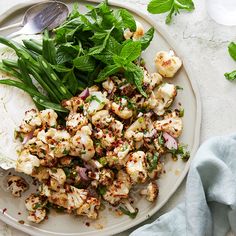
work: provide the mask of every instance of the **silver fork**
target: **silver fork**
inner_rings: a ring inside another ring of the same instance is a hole
[[[41,32],[45,29],[47,28],[50,30],[56,27],[62,23],[66,18],[69,12],[67,6],[63,3],[55,1],[50,1],[38,4],[37,4],[28,9],[25,14],[23,20],[20,24],[14,24],[13,26],[9,26],[4,28],[1,28],[0,31],[1,33],[1,30],[6,30],[16,26],[21,27],[19,26],[23,27],[18,31],[14,32],[7,36],[8,38],[12,38],[19,35],[24,34],[36,34]]]

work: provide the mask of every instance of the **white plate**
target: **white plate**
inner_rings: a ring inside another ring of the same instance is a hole
[[[45,236],[68,235],[98,235],[109,235],[121,232],[134,226],[148,218],[160,209],[174,193],[186,175],[191,161],[195,153],[199,143],[201,113],[200,96],[195,82],[189,77],[190,69],[186,67],[185,62],[183,67],[172,82],[179,85],[185,89],[177,95],[176,103],[181,102],[185,110],[185,115],[183,119],[184,125],[184,131],[180,141],[187,144],[191,153],[191,157],[187,163],[180,160],[175,162],[167,158],[165,167],[166,173],[162,175],[158,182],[160,193],[157,201],[151,204],[139,197],[135,204],[139,209],[139,213],[135,219],[131,219],[126,216],[118,217],[106,207],[105,211],[101,212],[99,220],[92,222],[85,218],[69,216],[65,214],[60,214],[53,212],[49,215],[49,219],[43,223],[38,225],[30,223],[26,219],[26,213],[24,205],[24,199],[28,193],[23,195],[21,199],[13,198],[4,188],[3,176],[0,180],[0,209],[8,209],[4,214],[0,214],[0,219],[12,226],[16,228],[32,235]],[[166,50],[173,49],[181,58],[181,53],[173,43],[173,40],[169,38],[167,33],[162,30],[150,17],[144,14],[138,9],[126,6],[118,2],[109,1],[110,5],[128,8],[134,15],[136,19],[140,21],[147,29],[154,25],[156,30],[154,38],[149,48],[143,54],[150,71],[155,71],[153,59],[157,51],[162,50]],[[8,12],[12,15],[5,14],[2,23],[0,21],[0,26],[13,22],[20,18],[25,10],[21,4]],[[85,6],[88,2],[83,1],[79,3],[80,11],[85,12]],[[24,225],[18,223],[19,219],[25,221]],[[73,1],[67,1],[70,8]],[[91,223],[89,227],[85,225],[86,221]],[[3,32],[4,35],[9,32]],[[18,212],[22,213],[19,216]],[[17,107],[18,104],[13,105]]]

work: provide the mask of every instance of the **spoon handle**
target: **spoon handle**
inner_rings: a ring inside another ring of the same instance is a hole
[[[15,28],[22,26],[22,22],[17,22],[19,23],[11,24],[11,25],[0,28],[0,35],[1,33],[1,32],[7,30]]]

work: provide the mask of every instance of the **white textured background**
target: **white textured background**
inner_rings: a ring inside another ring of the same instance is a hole
[[[236,64],[229,56],[227,52],[227,46],[229,42],[236,39],[236,27],[228,27],[219,25],[209,18],[206,11],[205,0],[194,0],[196,9],[191,13],[183,13],[174,18],[173,22],[170,26],[165,24],[165,15],[156,15],[152,17],[167,31],[169,35],[175,39],[180,48],[185,59],[192,69],[193,75],[199,86],[203,108],[203,115],[201,133],[201,142],[212,136],[228,134],[236,131],[236,83],[230,83],[224,78],[223,74],[236,68]],[[178,190],[175,195],[160,212],[149,220],[149,222],[154,220],[157,216],[171,209],[183,199],[184,191],[184,182]],[[0,236],[26,236],[26,234],[20,232],[0,222]],[[27,0],[0,0],[0,15],[11,7],[19,3],[25,3]],[[148,0],[121,0],[124,2],[145,11]],[[126,232],[119,235],[128,235],[128,232]]]

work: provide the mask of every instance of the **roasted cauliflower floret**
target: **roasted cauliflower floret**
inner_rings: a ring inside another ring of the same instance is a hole
[[[142,140],[144,136],[143,132],[146,128],[146,126],[145,119],[142,117],[138,118],[125,132],[124,136],[127,140],[131,140],[134,139],[134,141],[140,141]]]
[[[19,128],[19,132],[26,133],[28,133],[32,131],[37,127],[41,126],[42,122],[41,118],[39,114],[35,109],[28,110],[30,111],[25,112],[25,116]]]
[[[71,99],[67,100],[63,100],[61,104],[61,105],[67,109],[72,113],[76,113],[80,108],[81,110],[84,104],[84,102],[82,98],[78,97],[72,97]]]
[[[94,156],[95,152],[93,141],[90,136],[92,133],[91,134],[91,129],[87,126],[83,126],[80,131],[77,131],[76,135],[71,138],[71,144],[70,155],[74,156],[78,156],[82,158],[83,160],[87,161],[91,159]]]
[[[158,120],[153,123],[155,128],[159,131],[160,131],[166,132],[175,138],[178,138],[180,135],[182,131],[183,127],[183,123],[181,118],[177,116],[176,112],[173,112],[165,116],[163,120]]]
[[[72,134],[74,134],[84,126],[88,124],[88,120],[83,114],[79,113],[70,113],[66,120],[66,127],[68,131]]]
[[[26,174],[31,175],[35,167],[39,167],[40,163],[40,161],[35,155],[31,155],[28,150],[23,150],[20,154],[16,162],[16,171],[25,173]]]
[[[46,211],[46,209],[37,209],[34,211],[29,211],[29,214],[27,218],[28,220],[34,223],[38,223],[42,222],[45,218],[47,214]]]
[[[99,111],[92,116],[92,124],[97,127],[99,128],[103,128],[109,126],[110,123],[112,122],[113,118],[112,118],[107,110],[101,110]]]
[[[102,169],[99,173],[99,177],[98,182],[103,185],[106,186],[111,185],[113,183],[114,175],[113,171],[109,169],[104,169],[106,168]]]
[[[153,109],[156,114],[160,115],[164,114],[166,108],[168,108],[173,102],[177,94],[177,92],[176,88],[173,84],[165,83],[163,85],[158,88],[157,87],[154,91],[155,97],[156,97],[158,102],[156,107]]]
[[[27,183],[22,177],[13,175],[14,176],[10,176],[7,180],[7,186],[9,187],[7,187],[11,192],[14,197],[21,197],[21,194],[27,190],[28,190],[28,185]]]
[[[174,52],[171,49],[169,52],[163,51],[158,52],[156,55],[155,59],[155,63],[158,73],[160,73],[162,76],[170,78],[173,77],[182,65],[182,62],[179,57],[175,56]]]
[[[64,170],[60,168],[51,168],[53,169],[49,169],[49,173],[50,177],[54,179],[61,185],[63,185],[64,184],[66,180],[66,176]]]
[[[47,203],[47,201],[46,197],[41,195],[37,195],[32,193],[29,197],[27,197],[25,201],[25,205],[28,211],[35,211],[37,209],[41,209],[45,207]]]
[[[103,88],[109,93],[112,93],[116,88],[115,83],[114,85],[113,79],[112,81],[109,77],[107,80],[102,83]]]
[[[115,136],[120,137],[122,136],[123,129],[123,125],[122,122],[119,121],[114,119],[111,124],[111,126],[110,126],[112,131]]]
[[[111,106],[111,110],[117,115],[121,118],[124,119],[128,119],[132,117],[133,113],[133,111],[127,107],[128,104],[127,99],[123,98],[121,98],[120,97],[119,102],[120,103],[112,102]]]
[[[47,126],[50,127],[56,127],[57,123],[57,120],[58,116],[56,112],[54,110],[50,109],[47,109],[40,111],[40,115],[42,122],[42,124]]]
[[[136,21],[136,30],[135,32],[131,32],[130,29],[126,29],[124,32],[124,37],[127,41],[127,39],[131,39],[131,38],[135,41],[139,39],[144,36],[144,30],[143,26],[140,22]]]
[[[149,74],[147,71],[148,70],[143,69],[144,73],[144,78],[143,83],[146,88],[149,92],[153,90],[154,88],[162,83],[162,76],[160,74],[156,73]]]
[[[106,97],[107,94],[105,92],[103,93],[99,91],[92,91],[91,90],[90,95],[86,100],[86,102],[90,102],[85,107],[85,113],[88,113],[88,115],[92,115],[96,113],[97,111],[102,110],[104,106],[108,103],[108,99]]]
[[[45,181],[43,180],[48,180],[50,176],[49,175],[49,169],[47,167],[39,166],[41,167],[34,168],[32,173],[31,176],[36,178],[37,179],[41,182]]]
[[[159,190],[157,185],[156,182],[152,182],[148,184],[147,188],[141,191],[140,193],[141,195],[145,195],[147,200],[151,202],[155,201],[158,195]]]
[[[87,199],[88,191],[83,189],[79,189],[72,186],[70,186],[70,190],[71,190],[68,194],[67,192],[68,202],[67,209],[77,209],[81,207]]]
[[[131,154],[130,155],[126,164],[126,171],[129,175],[133,183],[144,183],[146,180],[148,175],[147,174],[147,173],[146,154],[142,151],[138,151]]]
[[[114,205],[118,203],[121,199],[128,198],[128,195],[131,187],[131,183],[129,175],[122,170],[120,170],[117,175],[117,180],[115,180],[111,186],[109,186],[106,192],[103,196],[104,200],[105,200],[111,204]]]
[[[100,200],[96,198],[92,197],[88,197],[86,200],[86,201],[80,208],[76,210],[76,214],[78,215],[82,215],[86,216],[91,219],[97,219],[98,215],[98,211],[100,206]]]
[[[131,145],[127,142],[123,142],[120,144],[114,149],[113,154],[115,157],[116,155],[119,161],[119,164],[123,164],[124,163],[127,156],[131,149]]]

